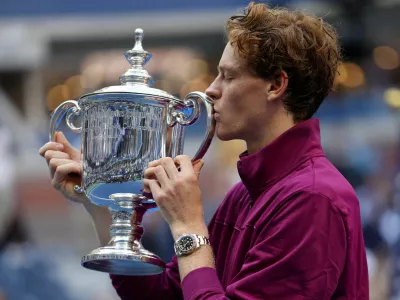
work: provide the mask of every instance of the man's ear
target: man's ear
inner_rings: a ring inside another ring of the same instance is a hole
[[[267,84],[266,89],[267,100],[270,101],[274,101],[274,100],[282,98],[288,86],[288,76],[286,72],[282,70],[281,71],[280,75],[277,79],[272,80]]]

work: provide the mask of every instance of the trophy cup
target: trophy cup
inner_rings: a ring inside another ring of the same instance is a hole
[[[76,193],[84,193],[93,204],[100,206],[107,206],[113,216],[110,228],[111,241],[107,245],[94,250],[82,258],[81,264],[88,269],[123,275],[151,275],[163,272],[166,265],[160,258],[143,247],[141,241],[144,230],[141,224],[144,213],[149,209],[156,209],[155,201],[143,194],[143,185],[144,171],[149,162],[164,157],[174,157],[183,153],[184,127],[197,121],[202,105],[204,105],[207,118],[207,129],[203,140],[192,161],[201,159],[208,149],[214,134],[215,122],[212,115],[212,101],[203,92],[190,92],[183,101],[178,99],[164,91],[152,88],[152,78],[143,67],[152,56],[142,48],[143,29],[135,29],[135,47],[123,53],[132,67],[120,77],[120,85],[107,87],[81,97],[78,101],[68,100],[59,105],[52,114],[50,125],[50,140],[54,141],[55,132],[64,117],[69,128],[73,131],[81,134],[82,165],[83,171],[82,186],[75,186]],[[76,127],[72,122],[76,116],[82,116],[82,127]]]

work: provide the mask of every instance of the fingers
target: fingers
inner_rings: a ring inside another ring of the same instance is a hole
[[[56,132],[55,139],[55,141],[63,145],[64,149],[64,153],[65,152],[70,155],[72,156],[70,157],[78,155],[78,152],[80,155],[80,152],[71,145],[65,136],[62,132]]]
[[[54,175],[52,181],[52,185],[57,188],[57,187],[60,183],[64,181],[64,180],[69,174],[73,173],[77,174],[81,174],[81,168],[80,164],[76,162],[70,161],[69,163],[63,164],[58,166],[55,170]]]
[[[46,158],[47,163],[49,163],[51,159],[55,158],[62,159],[70,159],[70,156],[66,153],[58,151],[51,150],[47,150],[44,155],[45,160]]]
[[[68,158],[74,161],[79,162],[81,161],[81,152],[71,146],[71,145],[65,137],[65,135],[61,132],[56,132],[55,137],[56,142],[49,142],[47,143],[39,149],[39,154],[44,157],[45,157],[48,163],[53,158],[63,158],[67,159]],[[65,153],[68,155],[56,154],[54,152],[61,152]],[[55,151],[49,153],[49,151]]]
[[[201,160],[196,161],[193,165],[194,172],[195,172],[198,177],[199,175],[201,170],[204,165],[204,162]]]
[[[67,148],[69,147],[70,148],[72,147],[67,139],[63,133],[63,132],[58,131],[60,132],[56,132],[55,137],[55,141],[62,144]]]
[[[166,173],[170,179],[174,179],[177,176],[179,172],[177,168],[177,166],[174,161],[171,157],[168,157],[161,159],[161,164],[163,168],[164,168]]]
[[[143,181],[143,192],[148,194],[152,192],[151,191],[150,188],[149,183],[151,179],[145,178]]]
[[[163,158],[150,162],[148,166],[149,168],[153,168],[158,166],[162,166],[165,170],[166,174],[167,174],[168,178],[173,179],[177,176],[178,172],[179,172],[176,165],[171,157],[167,157]],[[152,177],[148,177],[146,178],[150,178]],[[149,171],[148,174],[150,174]]]
[[[56,172],[58,168],[64,165],[68,165],[73,164],[77,166],[78,166],[77,172],[73,172],[76,173],[81,174],[81,165],[78,163],[69,159],[56,158],[52,158],[49,162],[49,166],[51,174],[51,177],[54,177]],[[67,175],[66,173],[65,176]]]
[[[148,166],[149,168],[151,167],[155,167],[162,164],[161,163],[162,159],[164,159],[164,158],[160,158],[160,159],[149,162]]]
[[[144,189],[145,192],[148,193],[152,192],[151,193],[153,197],[153,199],[159,199],[162,194],[162,190],[157,180],[153,179],[144,179],[143,183]]]
[[[147,179],[155,179],[154,168],[156,167],[150,167],[144,170],[144,178]]]
[[[161,165],[157,165],[159,166],[149,168],[145,170],[145,178],[148,179],[152,180],[154,179],[158,181],[162,187],[164,187],[168,185],[168,183],[169,179],[163,166]]]
[[[180,155],[175,158],[175,163],[179,164],[181,169],[181,172],[184,174],[191,175],[189,174],[194,174],[193,165],[193,163],[190,157],[186,155]]]
[[[183,171],[182,175],[183,174],[190,175],[196,174],[195,175],[199,174],[204,164],[203,160],[198,160],[193,163],[189,156],[185,155],[180,155],[175,158],[175,160],[169,157],[163,158],[150,162],[148,166],[149,167],[145,172],[145,177],[150,179],[154,179],[155,173],[155,167],[159,166],[163,167],[169,179],[175,179],[179,173],[179,171]]]
[[[166,188],[171,185],[171,182],[177,181],[178,177],[182,178],[179,180],[188,180],[197,181],[200,171],[204,164],[203,160],[198,160],[192,163],[191,158],[185,155],[175,157],[175,161],[169,157],[163,158],[150,162],[147,169],[144,170],[144,179],[143,184],[144,192],[148,193],[151,192],[155,198],[154,192],[155,193],[152,189],[151,184],[155,188]],[[181,169],[181,173],[177,168],[177,165],[179,165]]]
[[[151,193],[150,182],[155,179],[151,179],[145,178],[143,181],[143,191],[146,193]]]
[[[64,147],[62,144],[55,142],[48,142],[39,149],[39,154],[44,157],[45,153],[50,150],[55,151],[61,151],[65,148]]]

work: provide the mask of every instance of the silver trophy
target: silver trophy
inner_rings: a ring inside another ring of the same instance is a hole
[[[164,157],[174,157],[183,153],[184,127],[197,121],[203,103],[207,117],[207,130],[199,149],[193,157],[193,161],[203,158],[210,144],[214,133],[215,122],[212,115],[212,101],[202,92],[193,92],[187,95],[184,100],[178,99],[164,91],[152,88],[152,78],[143,67],[151,59],[151,54],[143,50],[142,43],[144,34],[142,29],[135,29],[135,47],[123,53],[132,67],[120,77],[121,85],[107,87],[81,97],[78,101],[68,100],[59,105],[52,114],[50,125],[50,140],[54,141],[54,135],[63,117],[71,130],[81,134],[81,144],[83,175],[82,186],[74,186],[77,193],[85,193],[89,200],[96,205],[108,207],[112,215],[112,224],[110,228],[111,239],[108,245],[96,249],[83,257],[81,263],[86,268],[115,274],[130,275],[151,275],[163,272],[165,264],[160,258],[143,247],[141,241],[144,230],[141,224],[144,213],[149,209],[153,209],[157,207],[151,196],[144,193],[142,184],[145,170],[149,162]],[[76,116],[81,116],[82,127],[76,127],[73,122]]]

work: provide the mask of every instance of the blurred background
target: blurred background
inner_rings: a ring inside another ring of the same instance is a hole
[[[216,67],[225,44],[224,21],[247,5],[247,0],[206,0],[198,1],[176,0],[128,1],[0,0],[0,299],[15,300],[33,300],[62,299],[86,300],[117,299],[106,274],[83,269],[80,265],[80,257],[96,247],[97,241],[89,216],[80,205],[67,202],[50,184],[50,177],[45,160],[38,155],[38,150],[48,139],[50,113],[62,102],[106,86],[118,84],[118,78],[130,67],[121,53],[133,47],[135,28],[143,28],[145,33],[144,48],[154,55],[146,67],[155,80],[155,86],[181,98],[191,91],[204,91],[216,74]],[[345,61],[336,80],[336,91],[323,104],[318,114],[321,121],[324,149],[331,160],[353,185],[359,195],[369,265],[372,300],[400,299],[400,67],[400,19],[400,0],[367,0],[295,1],[275,0],[268,4],[305,9],[323,17],[337,28],[344,49]],[[239,180],[236,170],[237,155],[245,149],[243,143],[236,141],[222,143],[215,139],[206,157],[201,179],[207,221],[209,220],[228,189]],[[172,240],[168,229],[158,212],[148,212],[145,217],[145,245],[168,261],[172,255]],[[193,155],[202,137],[205,124],[203,116],[198,123],[186,131],[186,153]],[[62,129],[74,146],[79,147],[79,135],[70,132],[64,124]]]

